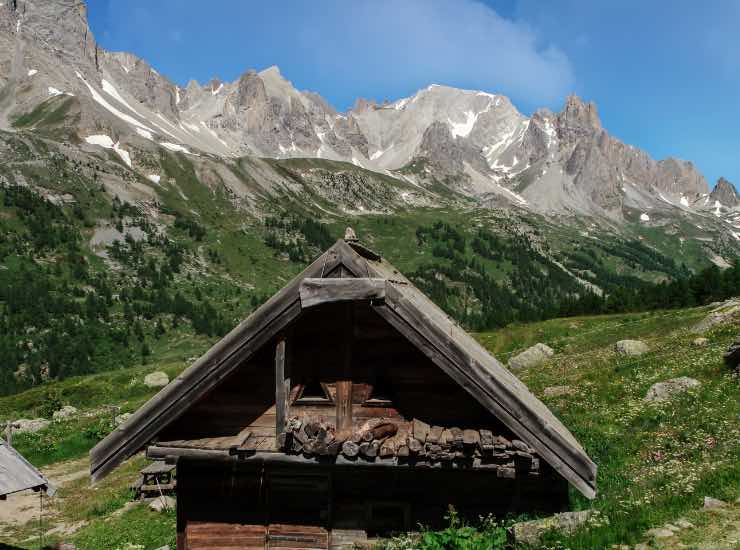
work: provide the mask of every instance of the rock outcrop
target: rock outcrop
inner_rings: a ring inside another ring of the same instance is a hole
[[[646,343],[639,340],[620,340],[615,345],[615,350],[619,355],[628,356],[639,356],[649,351],[649,347]]]
[[[156,371],[145,376],[144,383],[147,387],[152,388],[160,388],[166,386],[169,382],[169,378],[167,374],[161,371]]]
[[[701,384],[698,380],[688,377],[679,377],[654,384],[650,387],[645,397],[645,402],[656,402],[669,400],[674,396],[691,388],[697,387]]]
[[[508,364],[511,369],[518,369],[532,367],[539,365],[554,355],[554,351],[548,346],[542,343],[538,343],[524,351],[513,357],[509,360]]]

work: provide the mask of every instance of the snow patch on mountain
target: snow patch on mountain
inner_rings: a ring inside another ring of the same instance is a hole
[[[85,141],[89,144],[102,147],[106,149],[110,149],[117,153],[118,155],[129,168],[132,168],[132,163],[130,153],[124,150],[119,147],[119,142],[114,142],[110,136],[101,134],[99,135],[92,135],[85,138]]]

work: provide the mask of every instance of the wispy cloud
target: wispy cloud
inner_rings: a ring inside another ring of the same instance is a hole
[[[249,67],[262,68],[274,64],[280,65],[284,74],[301,86],[314,89],[344,107],[352,96],[393,98],[434,82],[504,93],[531,106],[558,103],[574,86],[573,69],[566,55],[555,45],[547,42],[525,23],[502,17],[489,6],[475,0],[318,0],[314,2],[279,0],[268,3],[219,0],[219,8],[203,12],[202,3],[192,0],[163,0],[154,3],[142,0],[131,0],[125,3],[109,3],[105,24],[112,29],[116,49],[121,49],[126,42],[135,43],[138,52],[155,63],[173,56],[162,52],[177,43],[178,49],[170,67],[159,67],[165,72],[182,69],[186,63],[191,65],[188,75],[200,72],[210,64],[210,75],[200,74],[197,78],[204,80],[216,73],[233,77]],[[165,24],[179,31],[176,35],[160,31]],[[192,13],[202,13],[194,19]]]
[[[434,82],[462,85],[509,93],[533,103],[549,103],[560,98],[573,87],[574,77],[571,65],[566,55],[554,45],[543,42],[526,24],[502,18],[490,7],[474,0],[359,0],[349,5],[341,1],[334,2],[331,11],[320,10],[304,28],[300,38],[311,63],[324,71],[333,70],[347,72],[348,77],[367,84],[369,89],[378,89],[389,80],[406,82],[410,85]]]

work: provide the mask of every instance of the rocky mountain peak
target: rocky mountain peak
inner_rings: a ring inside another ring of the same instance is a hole
[[[732,207],[737,206],[740,202],[737,192],[733,184],[723,177],[720,177],[710,195],[710,201],[713,205],[715,201],[719,201],[723,206]]]
[[[670,157],[657,163],[659,168],[654,185],[660,190],[676,194],[684,194],[696,196],[705,193],[709,192],[708,184],[705,178],[696,168],[692,162]]]
[[[564,108],[558,115],[558,121],[559,125],[566,137],[574,137],[585,134],[594,133],[602,129],[601,122],[597,110],[596,104],[592,102],[586,103],[579,97],[575,95],[569,95]]]
[[[32,33],[36,38],[36,42],[62,56],[69,61],[78,65],[91,64],[98,68],[98,48],[88,24],[86,3],[82,0],[14,0],[11,4],[19,19],[17,28],[19,32],[25,32]]]

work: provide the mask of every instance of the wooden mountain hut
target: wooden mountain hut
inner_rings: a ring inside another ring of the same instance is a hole
[[[463,516],[531,511],[560,512],[568,506],[568,482],[590,499],[596,495],[596,466],[566,428],[524,385],[382,257],[353,239],[339,240],[291,282],[248,317],[91,451],[91,477],[98,481],[131,454],[145,448],[149,457],[177,463],[177,538],[179,550],[209,548],[338,548],[423,525],[440,526],[450,504]]]

